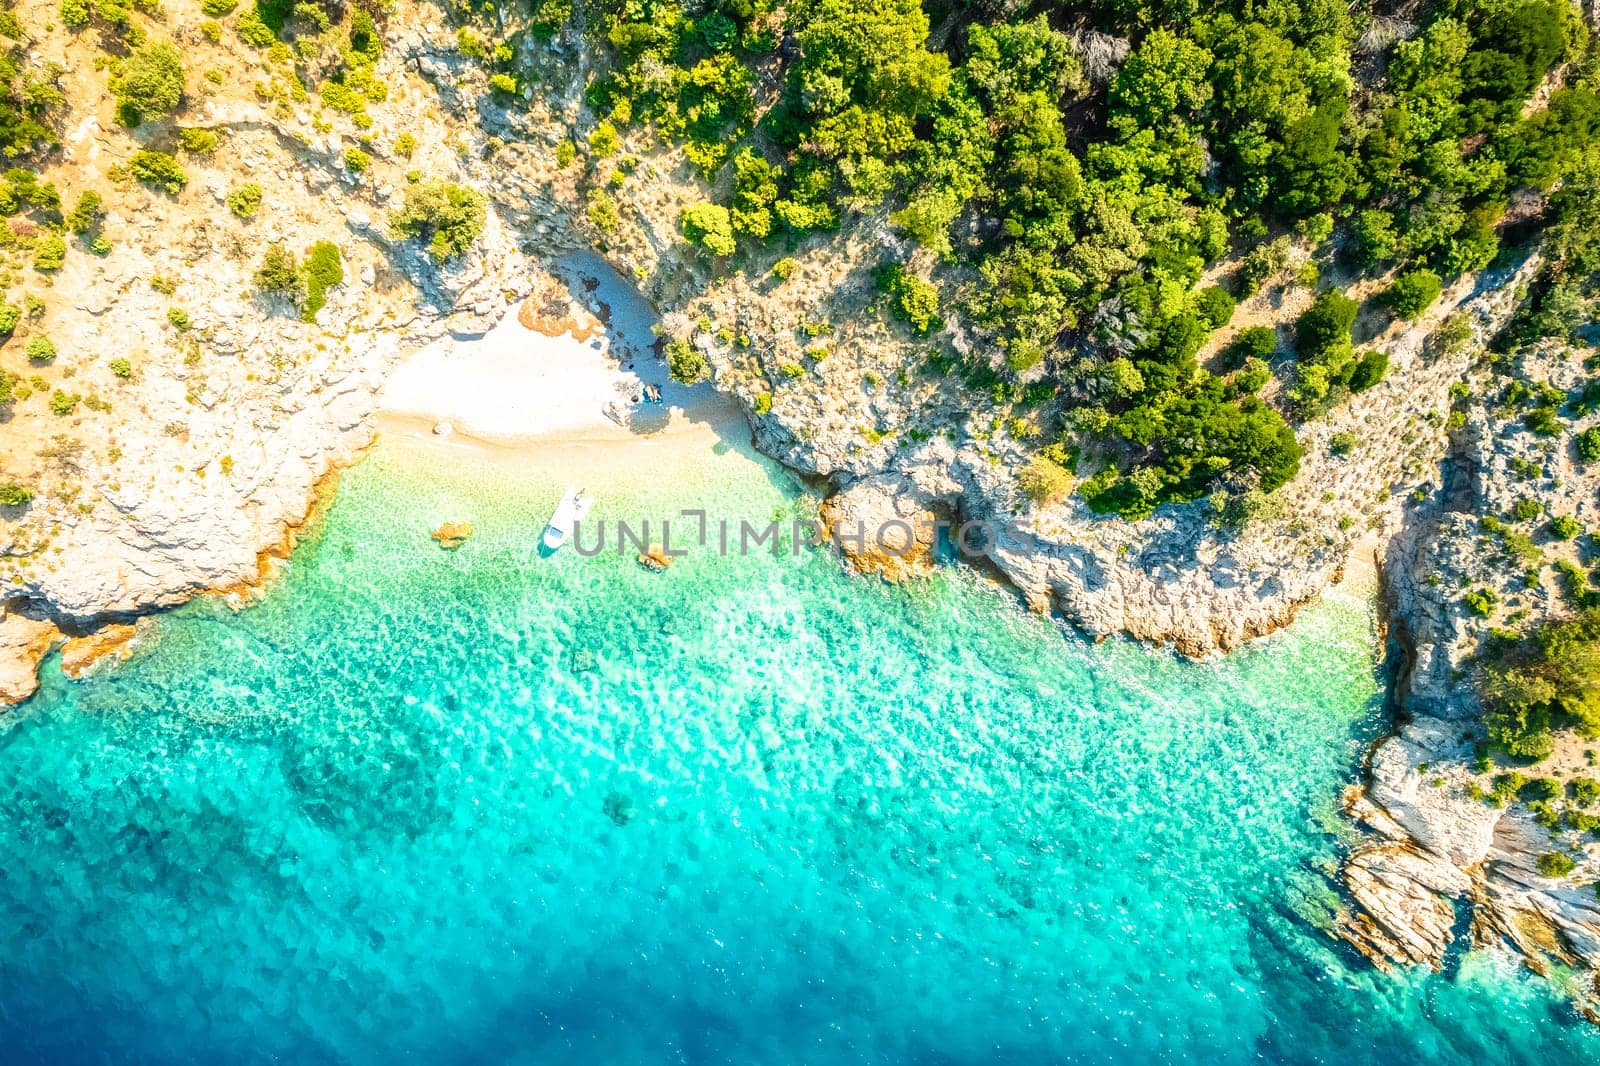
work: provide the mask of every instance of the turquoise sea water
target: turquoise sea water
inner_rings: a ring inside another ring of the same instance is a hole
[[[567,1062],[974,1062],[1595,1063],[1600,1042],[1545,985],[1492,958],[1464,957],[1441,976],[1382,977],[1355,963],[1315,927],[1334,902],[1325,876],[1338,856],[1337,794],[1382,722],[1367,606],[1355,598],[1315,606],[1292,629],[1219,662],[1197,665],[1116,641],[1092,648],[966,571],[900,590],[844,577],[832,558],[692,555],[661,576],[619,557],[534,559],[529,547],[564,478],[562,463],[515,483],[490,463],[451,476],[424,472],[439,456],[404,441],[385,444],[346,477],[334,508],[264,601],[243,612],[201,601],[161,621],[153,646],[120,669],[74,684],[56,674],[0,742],[0,1050],[4,1061]],[[730,452],[689,477],[641,477],[608,490],[598,514],[658,514],[684,502],[763,519],[788,498],[772,472]],[[473,520],[478,534],[454,555],[439,551],[426,532],[446,517]]]

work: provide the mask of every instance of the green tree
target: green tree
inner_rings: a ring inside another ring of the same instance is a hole
[[[709,202],[701,202],[685,209],[680,218],[680,230],[689,242],[702,248],[716,256],[732,255],[736,248],[730,212],[726,207]]]
[[[476,190],[439,179],[430,179],[406,186],[403,207],[391,217],[391,229],[399,237],[428,237],[430,253],[436,262],[442,263],[465,253],[482,233],[487,219],[487,198]]]
[[[137,48],[123,61],[111,85],[121,110],[132,119],[135,125],[140,118],[159,117],[175,111],[181,103],[184,90],[184,72],[180,53],[171,42],[150,42]]]

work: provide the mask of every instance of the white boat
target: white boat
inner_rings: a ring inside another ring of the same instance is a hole
[[[559,550],[571,536],[577,524],[586,517],[593,505],[594,499],[575,487],[569,486],[544,531],[541,538],[544,546],[550,553]]]

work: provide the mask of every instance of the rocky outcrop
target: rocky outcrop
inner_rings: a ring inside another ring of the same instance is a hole
[[[1593,414],[1562,422],[1558,433],[1535,434],[1514,409],[1500,406],[1500,385],[1482,371],[1476,374],[1436,490],[1405,508],[1401,528],[1388,547],[1383,569],[1386,604],[1403,657],[1393,691],[1401,723],[1370,754],[1366,784],[1346,807],[1377,840],[1355,847],[1340,870],[1353,907],[1340,924],[1340,936],[1381,964],[1441,963],[1455,936],[1457,910],[1469,912],[1472,943],[1508,947],[1541,972],[1554,964],[1600,971],[1600,906],[1595,883],[1600,876],[1600,843],[1586,835],[1542,824],[1514,800],[1506,808],[1485,801],[1494,775],[1514,768],[1481,763],[1485,734],[1474,679],[1479,656],[1494,627],[1514,617],[1526,625],[1570,609],[1562,575],[1551,563],[1575,558],[1573,546],[1539,531],[1551,515],[1568,515],[1593,528],[1600,475],[1573,463],[1572,437],[1596,421]],[[1580,366],[1557,346],[1525,354],[1512,377],[1527,382],[1545,382],[1563,396],[1585,379]],[[1529,773],[1559,780],[1590,771],[1582,740],[1573,738]],[[1571,876],[1553,879],[1538,872],[1536,857],[1551,851],[1579,857]],[[1592,1014],[1600,1002],[1600,987],[1577,982],[1580,1009]],[[1498,516],[1516,542],[1486,531],[1480,516]],[[1519,501],[1537,502],[1537,516],[1520,522],[1514,517]],[[1463,594],[1486,589],[1493,595],[1473,609]]]

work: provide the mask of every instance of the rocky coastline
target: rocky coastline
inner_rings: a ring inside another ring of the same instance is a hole
[[[717,274],[684,245],[674,220],[696,193],[696,176],[673,151],[640,147],[639,194],[618,232],[601,235],[585,218],[577,178],[549,159],[584,114],[577,92],[538,99],[517,115],[486,102],[438,13],[414,12],[380,68],[397,88],[378,112],[439,111],[415,157],[492,192],[486,232],[469,254],[444,270],[385,230],[381,215],[397,203],[407,161],[391,161],[358,186],[334,170],[347,138],[318,130],[308,116],[218,98],[193,121],[228,133],[237,171],[202,175],[203,202],[130,202],[107,220],[122,247],[108,261],[76,259],[41,327],[93,351],[135,351],[140,367],[117,416],[32,428],[40,500],[0,526],[0,706],[20,703],[34,690],[41,661],[65,643],[62,667],[81,674],[102,658],[127,654],[141,617],[200,595],[258,588],[312,511],[321,486],[371,445],[382,383],[405,354],[443,335],[480,335],[546,279],[540,262],[570,248],[595,247],[662,312],[664,333],[691,342],[711,366],[717,387],[742,402],[760,451],[831,488],[822,515],[831,523],[928,527],[942,518],[1017,523],[1033,537],[1028,552],[997,548],[989,558],[1033,610],[1058,613],[1096,638],[1122,633],[1196,658],[1219,654],[1284,625],[1342,575],[1358,545],[1377,541],[1391,635],[1406,657],[1395,683],[1396,733],[1378,743],[1346,809],[1368,831],[1339,874],[1351,904],[1336,934],[1381,965],[1442,965],[1467,912],[1475,943],[1506,945],[1540,969],[1572,971],[1571,989],[1593,1018],[1600,998],[1600,847],[1589,842],[1578,878],[1560,883],[1540,876],[1531,858],[1550,846],[1550,833],[1521,810],[1492,807],[1470,793],[1482,728],[1469,666],[1491,622],[1465,613],[1457,577],[1491,571],[1474,518],[1510,506],[1508,463],[1531,445],[1501,432],[1488,402],[1467,402],[1463,427],[1450,428],[1454,384],[1472,377],[1484,344],[1515,311],[1536,258],[1460,281],[1420,323],[1368,323],[1361,341],[1390,353],[1391,375],[1299,433],[1307,457],[1272,509],[1239,529],[1222,526],[1205,501],[1164,509],[1140,522],[1094,515],[1076,495],[1039,505],[1021,493],[1014,473],[1028,455],[1028,427],[993,424],[916,372],[916,344],[874,314],[868,265],[899,239],[878,222],[810,240],[784,284]],[[344,241],[349,279],[309,324],[248,301],[249,265],[224,250],[242,232],[222,206],[229,183],[244,174],[266,180],[285,206],[246,233],[254,245],[326,235]],[[937,542],[922,537],[892,553],[860,551],[845,560],[863,573],[910,579],[935,564]],[[56,170],[67,188],[131,149],[100,131],[68,147]],[[1310,297],[1285,281],[1241,304],[1239,322],[1289,323]],[[1536,490],[1550,506],[1578,500],[1591,520],[1596,486],[1569,462]],[[181,279],[193,323],[182,332],[162,323],[170,299],[143,281],[170,274]],[[1551,587],[1506,600],[1536,615],[1562,607],[1551,577]],[[548,59],[582,75],[582,48],[556,39]],[[1557,382],[1572,370],[1552,357],[1531,371]],[[187,227],[191,248],[168,247]],[[50,442],[70,432],[77,449]]]

